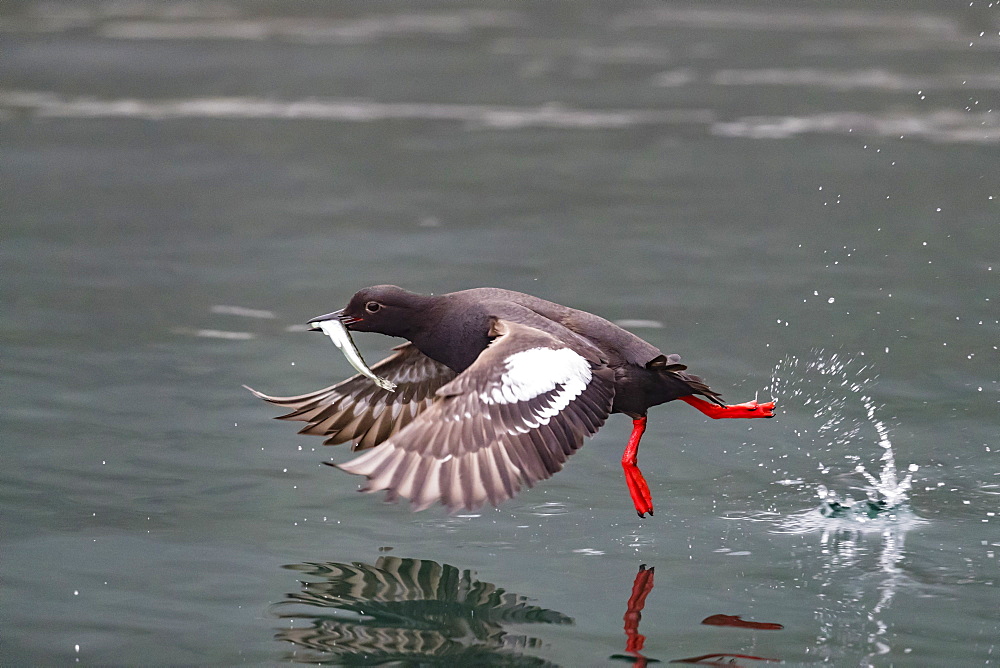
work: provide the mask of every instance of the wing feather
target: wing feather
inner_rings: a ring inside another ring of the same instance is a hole
[[[395,347],[392,355],[372,366],[372,372],[397,384],[396,392],[392,392],[379,387],[371,380],[359,374],[333,386],[303,395],[284,397],[269,396],[247,387],[254,395],[271,403],[291,409],[288,413],[277,418],[307,422],[299,433],[326,436],[325,445],[333,445],[350,441],[354,442],[353,450],[362,450],[376,446],[409,424],[436,401],[436,391],[456,378],[455,372],[423,354],[411,342]]]
[[[337,467],[369,478],[364,491],[386,490],[389,497],[407,497],[416,511],[440,501],[452,511],[473,510],[488,502],[495,506],[561,469],[567,458],[601,427],[610,413],[614,392],[614,375],[596,348],[574,336],[562,338],[527,324],[500,319],[493,325],[494,340],[469,368],[437,389],[434,400],[403,427],[395,428],[377,447]],[[368,429],[382,429],[378,419],[368,425]]]

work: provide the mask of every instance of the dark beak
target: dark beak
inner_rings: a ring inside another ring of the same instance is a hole
[[[342,322],[346,326],[360,321],[362,319],[345,314],[344,308],[330,313],[313,318],[308,321],[309,331],[323,331],[318,327],[318,323],[336,319]]]

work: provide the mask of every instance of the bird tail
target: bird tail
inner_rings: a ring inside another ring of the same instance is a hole
[[[705,381],[699,376],[682,371],[678,372],[673,372],[692,389],[692,394],[698,394],[705,397],[712,402],[720,406],[726,405],[722,399],[721,394],[711,389]]]
[[[649,369],[661,369],[671,381],[671,385],[686,385],[690,390],[690,394],[697,394],[705,397],[712,402],[721,406],[725,405],[720,394],[710,388],[706,382],[699,376],[686,372],[687,366],[682,363],[680,356],[675,354],[665,355],[661,354],[646,365]]]

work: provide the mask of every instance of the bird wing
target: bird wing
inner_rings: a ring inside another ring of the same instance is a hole
[[[273,397],[247,387],[254,395],[271,403],[292,409],[290,413],[276,418],[308,422],[298,433],[326,436],[325,445],[333,445],[354,440],[353,451],[374,447],[410,423],[437,399],[435,392],[456,377],[455,372],[423,354],[412,343],[405,343],[394,348],[394,353],[371,367],[372,371],[396,384],[395,392],[383,389],[367,378],[359,374],[337,384],[308,394],[288,397]]]
[[[477,508],[487,502],[496,505],[560,470],[567,457],[581,447],[584,437],[594,434],[603,424],[611,410],[614,393],[614,375],[595,346],[577,336],[561,337],[526,324],[497,318],[489,333],[493,340],[472,365],[436,392],[437,400],[407,426],[389,437],[378,447],[337,467],[369,478],[363,491],[388,490],[390,499],[400,496],[410,499],[413,510],[421,510],[440,500],[452,511]]]

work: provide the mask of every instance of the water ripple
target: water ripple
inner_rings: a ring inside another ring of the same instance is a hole
[[[486,9],[464,9],[448,12],[377,14],[349,18],[260,16],[241,16],[241,3],[171,3],[125,2],[102,3],[95,7],[81,7],[79,3],[40,3],[27,15],[3,18],[0,28],[6,32],[55,33],[71,30],[91,30],[103,38],[131,40],[275,40],[305,43],[364,43],[390,37],[420,35],[443,36],[465,35],[477,30],[511,27],[524,24],[524,19],[518,12]]]
[[[792,10],[787,7],[771,9],[680,7],[660,7],[625,12],[612,23],[618,29],[641,29],[655,27],[752,30],[774,31],[778,30],[827,32],[838,31],[874,31],[920,33],[938,36],[959,37],[963,34],[958,24],[944,16],[931,13],[846,10],[818,10],[808,9]]]
[[[232,305],[213,305],[210,309],[210,313],[262,319],[273,319],[277,317],[272,311],[260,309],[256,309]]]
[[[722,69],[711,76],[711,83],[723,86],[754,86],[765,85],[788,86],[811,86],[844,91],[862,89],[869,89],[911,93],[918,91],[987,90],[1000,90],[1000,74],[990,72],[984,73],[965,73],[938,75],[926,74],[904,74],[883,69],[841,71],[809,68],[801,69],[771,68],[752,70]]]
[[[79,96],[71,97],[45,92],[19,91],[0,91],[0,111],[7,108],[50,118],[136,118],[152,120],[166,120],[195,118],[237,119],[312,120],[344,122],[373,122],[397,120],[450,121],[498,129],[518,129],[528,127],[587,129],[610,129],[646,125],[683,124],[706,124],[714,121],[714,114],[707,110],[583,109],[551,104],[534,107],[437,103],[386,103],[367,100],[324,98],[314,98],[290,101],[250,97],[214,97],[160,100],[130,98],[112,99]]]
[[[11,121],[25,114],[41,118],[133,118],[160,121],[187,119],[234,119],[370,123],[397,120],[459,122],[473,128],[512,130],[531,128],[599,130],[675,125],[705,126],[712,135],[731,138],[784,139],[806,134],[849,134],[853,136],[906,137],[941,142],[993,144],[1000,142],[1000,114],[941,110],[924,113],[889,112],[885,113],[835,112],[803,116],[751,116],[723,122],[709,109],[584,109],[555,104],[532,106],[399,102],[330,98],[283,100],[253,97],[211,97],[161,100],[132,98],[102,99],[91,96],[66,96],[51,92],[0,90],[0,121]]]
[[[565,503],[557,502],[547,502],[529,507],[529,511],[532,515],[539,516],[547,516],[562,515],[568,513],[569,509]]]
[[[993,144],[1000,142],[1000,114],[974,113],[951,110],[939,110],[926,113],[903,113],[893,112],[882,114],[851,112],[834,112],[803,116],[758,116],[741,118],[734,121],[715,123],[710,130],[713,134],[724,137],[762,139],[783,139],[805,134],[823,134],[921,138],[937,142]]]

